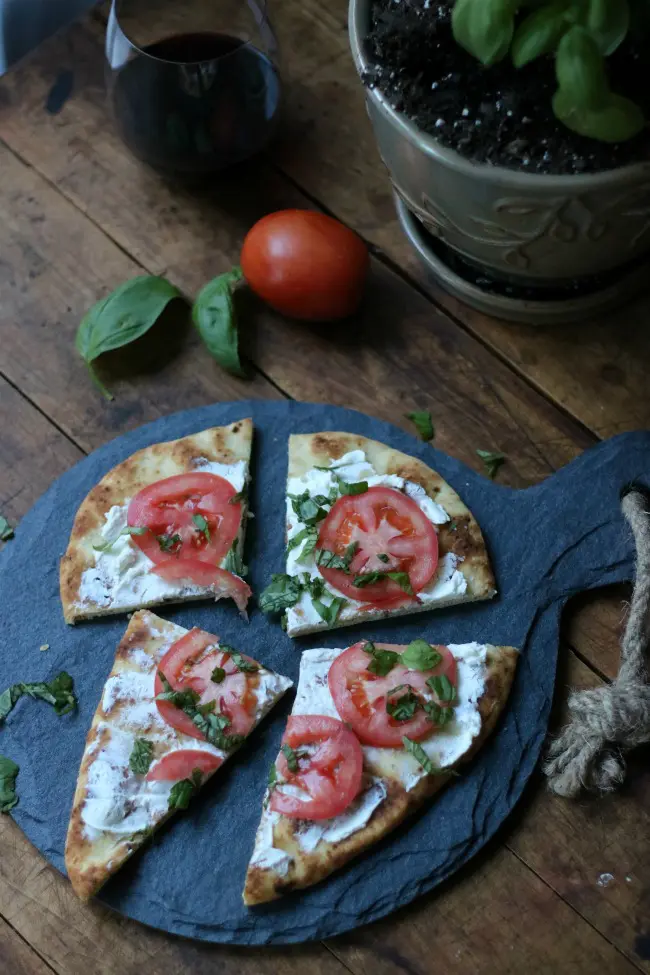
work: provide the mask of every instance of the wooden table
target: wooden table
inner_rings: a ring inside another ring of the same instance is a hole
[[[347,46],[346,0],[275,0],[275,22],[284,54],[286,129],[267,159],[215,180],[214,188],[199,195],[169,184],[134,161],[116,137],[109,121],[103,88],[101,12],[47,43],[0,84],[0,270],[2,319],[0,349],[0,510],[16,523],[54,478],[85,454],[123,431],[176,410],[222,400],[287,397],[341,404],[399,423],[408,409],[430,409],[437,427],[436,446],[477,467],[476,447],[503,450],[509,458],[499,480],[520,487],[540,480],[601,438],[647,425],[650,418],[648,298],[605,321],[544,331],[504,324],[463,307],[426,280],[397,225],[388,180],[377,153]],[[81,906],[62,877],[33,849],[9,816],[0,817],[0,971],[9,975],[204,975],[302,975],[423,975],[427,973],[650,973],[650,776],[645,753],[631,760],[628,781],[619,795],[570,803],[550,795],[540,774],[531,784],[518,810],[492,845],[451,882],[388,919],[326,943],[288,949],[254,950],[202,946],[153,932],[95,905]],[[98,395],[73,347],[75,331],[86,308],[125,279],[140,273],[165,274],[188,294],[237,261],[243,234],[262,213],[287,206],[321,207],[356,229],[373,248],[373,266],[368,298],[360,321],[337,328],[295,325],[252,303],[241,326],[252,377],[247,383],[228,376],[205,353],[192,329],[174,324],[130,355],[107,355],[101,367],[117,398],[109,404]],[[616,673],[624,589],[578,599],[565,616],[555,722],[561,721],[568,686],[596,686]]]

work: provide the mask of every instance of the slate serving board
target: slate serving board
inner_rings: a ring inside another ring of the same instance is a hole
[[[634,547],[618,505],[622,486],[650,472],[650,433],[626,434],[600,444],[539,485],[521,491],[502,487],[395,427],[353,411],[321,405],[262,401],[215,405],[172,415],[129,433],[102,447],[62,476],[30,511],[0,558],[0,688],[21,680],[46,680],[65,668],[73,675],[80,703],[78,714],[59,718],[43,703],[23,699],[0,730],[0,752],[19,763],[19,804],[12,814],[31,841],[56,868],[64,872],[63,852],[68,818],[85,737],[127,620],[120,616],[67,628],[63,620],[58,592],[58,561],[65,549],[74,514],[87,492],[110,468],[141,447],[251,415],[256,425],[251,503],[257,518],[251,523],[247,551],[251,584],[257,593],[283,565],[287,433],[340,429],[366,435],[420,458],[445,476],[475,514],[485,534],[501,594],[492,602],[346,629],[293,642],[256,609],[246,625],[229,602],[164,608],[160,614],[182,625],[207,628],[296,680],[301,650],[311,646],[346,646],[364,637],[404,644],[421,635],[435,643],[482,641],[520,646],[522,656],[509,706],[495,735],[466,772],[437,798],[433,806],[362,858],[317,887],[252,910],[243,907],[240,895],[258,821],[268,770],[276,755],[292,693],[207,788],[187,813],[176,818],[102,890],[100,899],[122,914],[168,932],[208,941],[252,945],[296,943],[335,935],[384,916],[442,882],[482,847],[512,811],[536,762],[545,736],[554,683],[561,608],[575,592],[633,578]]]

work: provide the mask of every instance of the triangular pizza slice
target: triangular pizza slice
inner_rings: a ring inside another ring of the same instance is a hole
[[[79,620],[175,602],[182,602],[214,596],[218,599],[231,597],[243,613],[251,591],[241,576],[246,572],[242,562],[247,513],[247,495],[253,426],[249,418],[224,427],[216,427],[173,441],[154,444],[137,452],[107,473],[82,502],[74,521],[69,544],[60,566],[60,591],[66,622],[73,624]]]
[[[287,549],[285,574],[275,576],[259,600],[265,612],[283,612],[287,633],[293,637],[331,628],[492,598],[497,589],[480,526],[458,495],[440,475],[417,459],[378,442],[350,433],[329,432],[290,436],[287,497]]]
[[[519,653],[512,647],[472,643],[437,647],[416,639],[408,647],[360,642],[346,649],[311,649],[302,654],[299,684],[279,756],[271,770],[262,816],[246,878],[243,899],[247,905],[264,903],[295,889],[315,884],[384,837],[451,780],[455,769],[472,758],[490,735],[505,705],[513,680]]]
[[[86,741],[66,841],[65,864],[75,892],[85,901],[92,896],[175,810],[185,809],[193,795],[226,761],[293,683],[200,629],[185,630],[146,611],[134,613],[119,647]]]

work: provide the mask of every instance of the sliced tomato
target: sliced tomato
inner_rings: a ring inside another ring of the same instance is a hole
[[[194,749],[185,749],[171,752],[155,763],[146,776],[146,781],[179,781],[186,778],[190,778],[194,770],[198,769],[201,773],[206,774],[213,772],[223,764],[223,759],[204,750]]]
[[[435,573],[438,563],[438,540],[435,528],[416,503],[398,490],[382,486],[376,486],[359,495],[342,497],[333,506],[321,525],[317,547],[344,556],[351,543],[356,543],[356,552],[349,565],[349,571],[320,566],[320,572],[328,583],[348,598],[377,605],[404,599],[404,589],[395,581],[388,578],[363,586],[354,585],[355,577],[373,573],[404,572],[408,574],[412,591],[416,593],[425,587]]]
[[[343,812],[360,792],[362,778],[363,755],[359,742],[353,732],[337,719],[320,715],[290,715],[282,741],[297,753],[299,767],[297,772],[290,772],[285,755],[281,752],[276,762],[277,775],[284,781],[299,788],[309,797],[304,800],[281,791],[281,784],[272,791],[270,805],[272,810],[293,818],[316,820],[328,819]],[[300,755],[300,748],[317,745],[310,755]]]
[[[258,672],[240,672],[229,653],[218,649],[219,639],[195,627],[170,647],[158,666],[173,690],[192,690],[199,694],[199,703],[204,704],[215,701],[216,711],[229,717],[230,725],[225,729],[226,734],[248,735],[254,724],[257,701],[255,690],[259,682]],[[170,702],[157,700],[156,705],[161,716],[167,724],[186,735],[199,739],[205,738],[187,714]],[[224,679],[217,684],[211,679],[216,666],[225,670]],[[154,687],[155,696],[166,690],[157,672]],[[242,654],[243,660],[254,663],[253,659]]]
[[[225,598],[232,598],[240,611],[245,617],[247,602],[252,593],[250,587],[238,576],[223,569],[218,568],[198,559],[171,558],[155,566],[153,572],[168,581],[182,581],[210,589],[214,592],[216,599]]]
[[[172,555],[182,559],[199,559],[217,566],[225,557],[237,535],[242,517],[242,503],[232,501],[236,494],[234,487],[225,479],[213,474],[199,471],[175,476],[160,480],[141,490],[130,502],[127,517],[128,527],[148,529],[143,533],[130,535],[133,541],[154,563],[162,563]]]
[[[394,701],[410,689],[422,703],[429,701],[439,702],[427,682],[431,677],[445,675],[455,688],[457,683],[457,665],[453,655],[446,646],[435,646],[443,658],[436,668],[425,671],[412,670],[398,663],[384,678],[367,671],[372,658],[364,649],[366,642],[361,641],[346,650],[335,659],[330,668],[328,676],[329,689],[341,719],[349,724],[362,743],[383,747],[402,747],[402,737],[406,736],[414,740],[421,740],[430,736],[438,727],[420,706],[411,719],[397,720],[390,716],[386,708],[387,701]],[[406,647],[375,643],[376,648],[402,652]]]

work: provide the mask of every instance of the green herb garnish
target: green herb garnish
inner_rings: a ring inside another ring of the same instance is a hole
[[[149,771],[153,758],[154,748],[153,743],[145,738],[139,737],[135,739],[129,761],[129,765],[132,771],[137,774],[145,774]]]
[[[286,551],[287,555],[294,549],[303,544],[303,547],[298,560],[300,561],[304,559],[314,551],[318,538],[318,528],[314,525],[306,526],[288,541]]]
[[[149,529],[144,526],[126,526],[114,539],[93,547],[94,550],[100,552],[100,553],[109,551],[121,537],[127,536],[143,536]]]
[[[363,648],[372,658],[366,669],[371,673],[383,678],[400,662],[400,655],[393,651],[376,648],[374,644],[367,641]]]
[[[225,678],[226,674],[225,669],[217,665],[213,670],[211,674],[211,681],[215,683],[221,683]]]
[[[182,539],[180,535],[175,533],[176,534],[169,535],[165,534],[156,536],[161,551],[168,553],[174,553],[182,544]]]
[[[14,530],[8,521],[4,516],[0,514],[0,541],[8,541],[14,537]]]
[[[42,700],[53,706],[56,714],[60,716],[71,712],[78,705],[74,692],[73,680],[67,672],[62,672],[50,682],[20,683],[13,685],[0,694],[0,723],[6,718],[20,698],[25,695]]]
[[[170,794],[168,807],[170,811],[175,810],[183,810],[187,809],[192,798],[202,784],[203,774],[199,768],[193,770],[191,777],[182,780],[174,784]]]
[[[389,557],[387,554],[383,553],[379,553],[377,556],[378,559],[384,563],[388,563],[389,561]]]
[[[424,711],[432,722],[442,727],[448,723],[453,719],[454,713],[453,708],[449,707],[442,707],[434,702],[426,702],[423,706]]]
[[[403,591],[412,596],[414,594],[408,573],[403,571],[392,571],[386,572],[375,571],[354,576],[353,583],[356,587],[363,588],[385,579],[391,579],[397,583]]]
[[[281,751],[285,757],[290,773],[297,773],[299,770],[298,755],[291,746],[286,743],[281,745]]]
[[[210,533],[209,525],[205,517],[198,513],[192,514],[192,520],[199,533],[203,535],[207,543],[209,543],[211,538]]]
[[[421,639],[417,639],[410,643],[402,655],[402,663],[411,670],[425,671],[433,669],[441,663],[442,659],[442,655],[425,641]]]
[[[349,575],[349,567],[352,560],[356,554],[359,548],[359,543],[355,541],[348,545],[343,556],[337,554],[326,549],[321,549],[317,550],[315,558],[316,564],[323,567],[335,569],[340,569]]]
[[[247,575],[248,570],[239,553],[238,539],[235,539],[231,547],[225,557],[223,563],[223,567],[225,570],[243,578]]]
[[[412,421],[416,428],[419,436],[423,441],[428,442],[434,439],[435,431],[430,412],[426,411],[416,411],[405,414],[406,418]]]
[[[211,701],[203,705],[199,704],[200,696],[191,689],[180,691],[173,690],[162,671],[157,671],[164,689],[162,693],[156,696],[156,700],[168,701],[188,715],[198,729],[204,736],[208,742],[225,751],[232,750],[243,742],[245,736],[234,734],[226,734],[225,730],[230,726],[230,720],[226,715],[216,712],[216,701]]]
[[[436,695],[439,701],[443,703],[450,703],[454,701],[456,697],[456,690],[454,686],[447,676],[444,674],[429,678],[426,683]]]
[[[19,766],[11,760],[3,756],[0,756],[0,813],[9,813],[19,802],[15,787],[16,783],[16,779],[19,772]]]
[[[336,482],[340,494],[344,496],[353,496],[365,493],[368,489],[368,481],[350,482],[345,481],[332,467],[315,467],[316,470],[324,471],[332,475]]]
[[[268,614],[281,612],[296,605],[302,596],[303,587],[298,578],[293,577],[286,574],[274,574],[270,583],[259,596],[258,603],[261,611]]]
[[[334,625],[338,618],[343,608],[347,605],[347,601],[342,597],[334,597],[329,605],[324,604],[319,598],[312,598],[312,603],[317,613],[330,627]]]
[[[230,498],[228,503],[233,505],[247,501],[247,493],[245,488],[235,494]]]
[[[221,644],[219,648],[222,652],[229,655],[240,672],[256,672],[260,669],[257,664],[244,658],[240,652],[225,644]]]
[[[446,774],[444,770],[435,767],[420,744],[404,736],[402,740],[404,747],[416,760],[427,774],[433,775],[440,774]]]
[[[328,513],[322,505],[331,503],[326,497],[322,496],[311,497],[307,490],[300,495],[289,495],[293,510],[300,522],[308,526],[312,526],[325,519]]]
[[[420,701],[408,685],[400,685],[388,692],[386,703],[386,712],[394,719],[400,721],[404,721],[412,719],[416,711],[420,706]],[[403,695],[393,700],[391,698],[403,688],[408,688]]]
[[[488,451],[477,449],[476,452],[483,462],[486,473],[490,479],[494,479],[499,469],[505,462],[506,458],[504,453]]]

